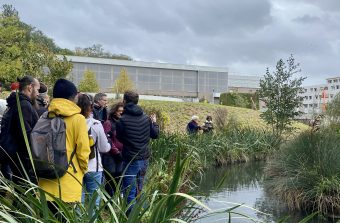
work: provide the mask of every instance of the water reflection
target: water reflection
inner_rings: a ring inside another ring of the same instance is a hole
[[[285,205],[270,195],[263,187],[264,177],[263,169],[265,165],[265,162],[253,162],[249,163],[238,164],[221,168],[213,168],[206,170],[201,179],[196,180],[201,183],[197,191],[197,195],[201,195],[203,200],[208,206],[214,210],[226,209],[235,206],[235,204],[244,204],[235,210],[236,212],[244,214],[259,222],[276,222],[288,216],[290,217],[284,222],[297,222],[307,216],[302,213],[295,213],[287,209]],[[197,223],[226,222],[229,216],[225,214],[220,214],[196,221]],[[246,219],[233,213],[232,218],[232,223],[239,222],[253,222],[249,219]],[[317,219],[312,222],[331,222],[331,221]]]
[[[259,186],[258,183],[263,181],[263,169],[266,162],[253,162],[251,163],[247,163],[237,164],[230,166],[218,168],[213,168],[206,170],[202,178],[199,188],[199,192],[201,192],[208,197],[210,194],[227,190],[231,192],[232,191],[236,191],[242,188],[255,188]]]

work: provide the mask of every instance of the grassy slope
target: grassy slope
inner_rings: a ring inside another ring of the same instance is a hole
[[[144,107],[157,107],[168,113],[170,117],[170,124],[166,127],[166,131],[175,131],[184,132],[187,124],[190,120],[192,115],[198,115],[200,118],[200,124],[203,124],[207,115],[211,115],[214,119],[216,110],[219,108],[226,109],[228,113],[228,118],[233,118],[237,120],[242,126],[248,126],[252,128],[268,128],[264,121],[260,118],[260,112],[250,109],[234,107],[203,103],[191,103],[175,102],[153,101],[148,101],[144,100],[139,103]],[[300,129],[305,129],[308,127],[305,125],[297,122],[293,125]]]

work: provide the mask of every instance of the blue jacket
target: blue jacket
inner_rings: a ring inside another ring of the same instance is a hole
[[[192,120],[193,121],[190,121],[187,125],[187,132],[190,134],[197,134],[197,133],[201,128],[196,122]]]

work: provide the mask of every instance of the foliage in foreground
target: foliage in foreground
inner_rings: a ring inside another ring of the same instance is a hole
[[[305,132],[289,143],[282,148],[268,165],[266,169],[268,189],[287,203],[290,208],[294,209],[310,211],[318,211],[321,213],[332,216],[335,215],[340,215],[340,135],[330,129],[326,129],[315,133],[309,132]]]
[[[186,172],[190,166],[190,157],[180,158],[184,156],[177,149],[176,159],[172,179],[165,193],[160,192],[147,186],[141,195],[137,199],[136,203],[129,216],[125,214],[129,207],[126,203],[125,199],[120,195],[122,191],[117,190],[114,196],[110,197],[101,186],[92,199],[88,200],[85,206],[81,204],[68,204],[55,197],[55,207],[59,212],[56,216],[48,209],[47,196],[54,196],[44,191],[29,181],[27,187],[20,187],[0,177],[0,188],[1,192],[0,199],[0,220],[3,222],[59,222],[62,218],[67,219],[67,222],[132,222],[158,223],[161,222],[192,222],[219,213],[225,213],[231,223],[234,215],[253,221],[254,220],[236,211],[239,205],[214,212],[194,197],[180,191],[181,186],[184,182]],[[103,199],[98,209],[95,208],[95,200],[99,194]]]

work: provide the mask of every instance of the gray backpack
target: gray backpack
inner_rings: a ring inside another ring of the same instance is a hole
[[[37,176],[41,178],[54,179],[62,177],[67,171],[70,164],[73,168],[75,173],[77,172],[73,164],[72,159],[75,154],[76,150],[75,148],[72,153],[69,161],[67,157],[66,142],[66,125],[62,116],[57,116],[53,113],[45,112],[40,118],[31,133],[31,148],[34,164],[35,169]]]

